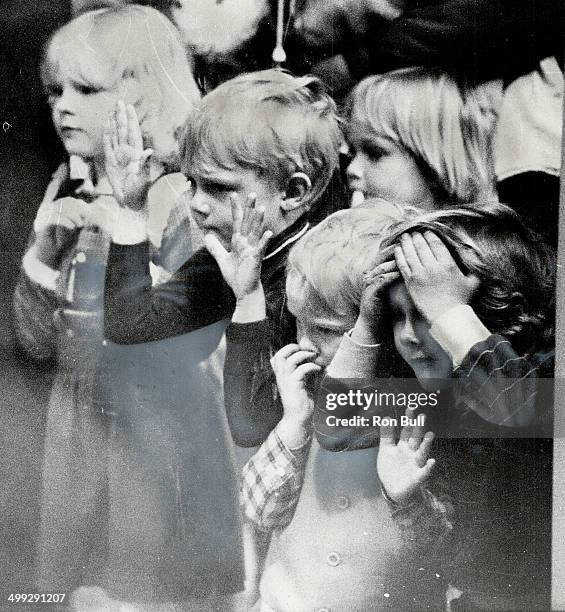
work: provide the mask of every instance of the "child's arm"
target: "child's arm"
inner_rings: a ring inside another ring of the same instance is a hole
[[[339,451],[375,445],[375,430],[343,426],[327,425],[327,419],[329,415],[346,418],[360,414],[370,416],[368,412],[355,407],[346,406],[330,412],[327,407],[327,397],[336,394],[345,394],[352,390],[374,392],[375,388],[370,382],[378,378],[382,379],[390,377],[390,359],[383,342],[389,323],[384,315],[383,298],[386,291],[400,276],[393,261],[384,261],[365,274],[365,288],[361,297],[360,312],[353,329],[345,334],[332,361],[326,370],[317,399],[314,420],[315,434],[320,445],[326,450]]]
[[[290,344],[278,351],[271,361],[276,377],[284,412],[282,419],[259,450],[243,469],[242,498],[246,517],[263,530],[285,527],[291,520],[300,494],[311,435],[311,420],[313,408],[313,401],[306,388],[306,379],[312,374],[320,370],[320,366],[309,361],[315,355],[310,351],[301,350],[297,344]]]
[[[36,215],[30,246],[23,259],[20,277],[14,293],[14,320],[16,336],[20,345],[32,358],[43,361],[53,357],[56,347],[56,331],[54,323],[54,313],[61,303],[56,294],[56,290],[60,275],[59,268],[64,254],[76,238],[76,231],[84,225],[87,216],[86,203],[73,197],[56,198],[57,194],[67,177],[67,167],[64,163],[55,172]]]
[[[429,431],[425,433],[425,415],[424,422],[416,426],[407,425],[402,428],[398,442],[395,441],[395,428],[391,426],[380,426],[380,443],[377,458],[377,471],[384,497],[389,504],[393,518],[401,533],[404,542],[411,548],[422,551],[437,552],[446,545],[448,536],[453,532],[452,520],[453,508],[449,500],[436,498],[425,486],[435,465],[435,460],[429,457],[434,435]],[[415,418],[415,413],[407,409],[406,414],[407,418]]]
[[[245,518],[264,531],[284,528],[291,522],[301,492],[308,453],[310,445],[308,441],[300,447],[290,450],[281,439],[277,428],[272,431],[256,453],[243,468],[240,500]]]
[[[538,385],[537,377],[540,365],[518,355],[508,340],[498,335],[493,335],[481,322],[469,304],[478,284],[476,277],[464,275],[441,240],[430,231],[424,234],[402,235],[400,246],[395,249],[395,257],[406,286],[415,305],[430,325],[430,332],[440,345],[451,357],[454,369],[454,375],[460,382],[461,386],[458,390],[465,392],[468,409],[492,426],[505,428],[522,427],[532,424],[535,416],[535,401]]]
[[[112,232],[112,241],[107,264],[105,288],[105,334],[111,340],[122,345],[159,340],[190,332],[229,317],[233,310],[235,300],[225,283],[213,257],[204,248],[198,251],[166,282],[153,288],[149,267],[150,257],[145,202],[150,183],[146,162],[152,150],[143,150],[140,127],[133,107],[118,103],[113,128],[105,135],[106,170],[117,200],[121,205],[118,217]]]

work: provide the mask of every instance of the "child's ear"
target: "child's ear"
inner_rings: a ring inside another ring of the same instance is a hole
[[[284,211],[288,212],[296,209],[303,205],[305,198],[309,195],[312,185],[310,178],[304,172],[295,172],[290,178],[287,185],[284,197],[281,202],[281,207]]]

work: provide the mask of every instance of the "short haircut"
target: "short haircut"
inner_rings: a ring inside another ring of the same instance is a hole
[[[447,202],[471,203],[494,194],[494,168],[491,150],[491,144],[495,113],[488,87],[472,87],[439,70],[420,68],[408,68],[366,78],[355,87],[349,101],[349,122],[368,139],[376,137],[387,139],[406,150],[413,156],[437,197],[439,205]]]
[[[465,206],[421,214],[395,227],[382,245],[383,250],[397,242],[402,233],[432,231],[443,241],[464,273],[477,275],[481,283],[473,297],[471,305],[480,319],[491,332],[503,335],[509,339],[520,354],[528,354],[553,345],[555,322],[555,294],[556,254],[554,249],[545,243],[541,237],[528,229],[513,210],[503,204],[491,203],[479,209]]]
[[[379,255],[380,242],[388,227],[397,222],[400,216],[399,208],[385,202],[379,207],[360,207],[336,212],[322,221],[299,240],[289,253],[287,268],[287,295],[301,295],[306,301],[311,291],[338,316],[349,318],[352,327],[359,312],[360,299],[364,287],[363,274],[372,268]]]
[[[176,139],[189,114],[201,96],[192,74],[189,59],[173,24],[161,13],[153,8],[131,5],[118,8],[106,8],[85,12],[57,30],[47,43],[42,64],[42,80],[47,90],[61,74],[66,74],[89,86],[111,90],[122,88],[126,93],[131,79],[140,85],[140,97],[133,103],[140,118],[146,146],[151,146],[158,158],[165,160],[170,156],[178,158],[178,144]]]
[[[337,167],[341,134],[335,104],[318,79],[310,76],[295,77],[285,71],[271,69],[242,75],[224,83],[203,98],[188,122],[181,148],[185,172],[205,176],[219,168],[232,171],[238,168],[251,170],[283,189],[294,172],[304,172],[313,184],[306,201],[313,203],[322,195]]]

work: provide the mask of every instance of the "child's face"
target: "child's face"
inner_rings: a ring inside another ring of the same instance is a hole
[[[435,389],[442,381],[446,381],[451,375],[453,369],[451,359],[432,336],[429,330],[429,326],[418,311],[409,295],[403,282],[398,282],[391,287],[388,294],[393,318],[393,330],[395,346],[401,356],[413,370],[416,377],[425,390],[430,385]]]
[[[338,348],[344,333],[352,327],[353,323],[349,317],[340,316],[335,313],[316,296],[314,292],[309,292],[308,296],[298,295],[293,291],[287,291],[288,303],[288,309],[296,317],[297,329],[297,342],[302,349],[314,351],[318,354],[312,361],[323,368],[327,367],[332,360]]]
[[[434,198],[429,185],[411,154],[388,139],[364,136],[354,125],[349,132],[349,143],[354,156],[347,169],[348,186],[351,192],[360,191],[366,198],[378,198],[393,202],[411,205],[426,209],[434,207]]]
[[[231,201],[230,194],[236,194],[243,206],[248,195],[252,193],[256,193],[256,206],[265,206],[264,227],[276,234],[283,230],[280,205],[285,194],[272,183],[259,176],[255,171],[246,169],[226,170],[218,167],[202,175],[195,173],[190,177],[193,195],[191,202],[191,207],[194,219],[201,230],[205,233],[214,233],[226,249],[230,247],[233,228]]]
[[[109,113],[114,110],[118,97],[118,91],[95,87],[78,77],[74,78],[69,75],[61,74],[48,86],[48,92],[54,126],[69,155],[77,155],[87,160],[103,159],[103,135],[107,124]]]

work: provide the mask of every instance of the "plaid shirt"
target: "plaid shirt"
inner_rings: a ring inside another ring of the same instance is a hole
[[[243,469],[241,495],[241,504],[246,518],[262,530],[267,531],[285,528],[292,520],[301,493],[306,465],[309,456],[310,442],[291,452],[281,440],[275,429]],[[406,505],[400,505],[390,500],[383,489],[383,495],[389,506],[392,517],[399,530],[405,547],[416,550],[427,549],[430,554],[441,551],[452,531],[453,506],[446,499],[437,498],[429,491],[422,488],[419,496]]]

